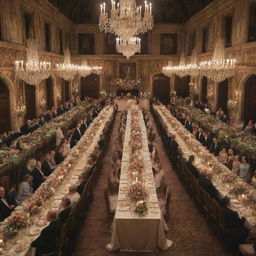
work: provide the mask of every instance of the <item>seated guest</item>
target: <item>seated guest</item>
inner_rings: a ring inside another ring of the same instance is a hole
[[[220,147],[217,139],[215,138],[213,138],[210,148],[210,152],[212,153],[216,156],[218,156],[220,151]]]
[[[30,132],[31,124],[31,120],[27,120],[27,121],[20,129],[21,132],[25,135],[29,133]]]
[[[81,124],[80,129],[82,136],[84,134],[87,128],[86,118],[83,120],[82,120]]]
[[[198,178],[199,182],[204,189],[210,196],[218,201],[219,201],[220,197],[219,193],[218,191],[212,183],[211,181],[212,177],[208,172],[207,177],[204,175],[199,173]]]
[[[244,180],[244,181],[248,183],[250,180],[250,166],[248,162],[247,161],[246,157],[243,156],[242,159],[239,170],[239,177]]]
[[[211,144],[211,138],[208,132],[203,132],[204,141],[203,145],[207,148],[209,149]]]
[[[187,167],[189,171],[191,171],[194,176],[197,177],[198,177],[199,172],[198,171],[196,167],[194,166],[194,162],[195,158],[194,155],[190,155],[192,156],[189,156],[189,160],[186,164]]]
[[[221,118],[220,116],[220,120],[226,123],[228,123],[228,118],[226,114],[224,114]]]
[[[15,186],[10,186],[12,187],[7,188],[5,193],[5,197],[9,204],[12,205],[17,206],[16,195]]]
[[[65,110],[63,106],[64,105],[60,105],[57,110],[57,115],[61,115],[62,114],[66,111]]]
[[[79,175],[78,185],[79,184],[77,187],[77,191],[81,196],[83,192],[86,184],[87,182],[87,176],[86,174],[83,174]]]
[[[199,128],[198,133],[196,135],[196,139],[202,144],[206,143],[205,142],[204,135],[203,137],[203,132],[202,128]]]
[[[71,140],[71,143],[74,147],[80,139],[82,135],[80,129],[81,125],[79,123],[73,133]]]
[[[63,152],[63,147],[60,147],[58,151],[56,153],[54,158],[56,165],[57,165],[64,161],[65,157],[64,159]]]
[[[220,206],[221,206],[224,218],[224,223],[227,229],[225,236],[227,245],[229,250],[233,251],[237,251],[238,249],[239,244],[247,242],[246,241],[246,239],[249,233],[248,229],[244,226],[245,219],[243,217],[241,220],[237,213],[230,209],[229,206],[230,199],[228,197],[224,197],[220,202]]]
[[[50,152],[50,160],[49,160],[52,167],[54,170],[56,168],[56,164],[55,159],[56,152],[54,150]]]
[[[65,197],[62,200],[60,208],[58,212],[59,212],[58,217],[58,218],[62,224],[64,224],[70,215],[72,210],[71,206],[71,202],[69,198]]]
[[[188,117],[187,120],[185,122],[185,127],[188,131],[192,133],[193,131],[192,123],[190,119]]]
[[[49,210],[47,214],[47,220],[50,224],[42,230],[41,233],[38,238],[31,243],[31,246],[36,248],[36,255],[42,256],[45,255],[53,255],[53,253],[57,250],[59,235],[60,237],[61,227],[61,223],[57,218],[57,212],[54,210]]]
[[[234,174],[239,175],[239,172],[241,163],[239,159],[239,156],[235,156],[234,159],[234,160],[232,164],[232,169],[231,170]]]
[[[48,110],[44,116],[44,120],[47,122],[48,122],[53,118],[50,110]]]
[[[36,168],[32,171],[33,181],[33,190],[36,191],[44,181],[46,179],[42,170],[41,166],[41,162],[39,161],[37,161],[36,164]]]
[[[221,163],[226,164],[228,163],[228,155],[227,150],[228,149],[224,148],[219,152],[218,159]]]
[[[66,140],[65,138],[63,145],[62,144],[63,150],[63,152],[62,153],[65,158],[69,153],[71,149],[70,146],[70,140],[68,137]]]
[[[11,205],[8,201],[5,196],[5,191],[4,187],[0,186],[0,221],[2,221],[6,218],[10,216],[12,211],[14,210],[15,206],[16,205]]]
[[[22,173],[22,178],[26,177],[24,176],[28,174],[29,174],[31,175],[33,171],[36,167],[36,165],[37,161],[34,159],[29,159],[26,165],[25,169]]]
[[[45,176],[49,176],[53,171],[54,168],[51,166],[50,161],[50,156],[51,155],[47,154],[44,159],[44,160],[42,164],[42,170]]]
[[[59,146],[64,139],[63,131],[62,131],[61,127],[58,127],[56,130],[56,146]]]
[[[70,200],[71,204],[71,208],[72,207],[77,203],[80,198],[80,194],[77,191],[77,186],[75,185],[71,185],[69,188],[69,193],[65,196]]]
[[[249,120],[248,124],[244,129],[244,133],[249,134],[251,134],[253,129],[254,125],[252,120]]]
[[[28,174],[27,174],[24,179],[19,186],[18,193],[16,199],[18,204],[20,204],[29,197],[33,194],[33,190],[32,186],[33,176]]]
[[[233,149],[229,148],[231,149],[228,149],[228,155],[227,166],[231,171],[233,163],[235,155],[234,157],[234,154]]]

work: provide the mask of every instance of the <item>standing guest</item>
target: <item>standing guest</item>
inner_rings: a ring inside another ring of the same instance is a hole
[[[16,199],[18,204],[20,204],[29,197],[33,194],[33,190],[32,186],[33,176],[28,174],[29,175],[26,175],[24,179],[19,186],[18,193]]]
[[[44,160],[42,164],[42,170],[44,174],[46,177],[50,175],[53,171],[53,168],[50,163],[50,156],[51,155],[47,154],[44,159]]]
[[[36,167],[32,172],[33,180],[33,190],[36,191],[44,181],[46,179],[42,170],[41,163],[42,162],[38,161],[37,160]]]
[[[6,218],[10,216],[12,211],[14,210],[15,206],[16,205],[11,205],[7,200],[5,196],[5,191],[4,187],[0,186],[0,221],[2,221]]]
[[[234,174],[239,175],[239,172],[241,163],[239,159],[239,156],[235,156],[234,159],[234,160],[232,164],[232,169],[231,169],[233,173],[236,173]]]
[[[227,164],[228,162],[228,155],[227,150],[228,149],[224,148],[220,151],[218,158],[219,161],[223,164]]]
[[[64,224],[70,215],[72,210],[71,206],[71,202],[69,198],[65,197],[62,200],[60,208],[58,212],[59,212],[58,217],[58,218],[62,224]]]
[[[67,199],[68,197],[71,203],[71,207],[72,207],[77,203],[80,198],[80,194],[77,191],[77,186],[75,185],[71,185],[69,188],[69,193],[66,195]]]
[[[246,157],[243,156],[242,159],[239,170],[239,174],[240,178],[244,180],[245,182],[249,183],[250,179],[250,166],[248,162],[247,161]]]
[[[54,253],[57,249],[59,236],[60,236],[61,228],[61,223],[57,218],[57,212],[54,210],[50,210],[47,214],[47,220],[49,223],[49,225],[43,229],[39,237],[31,243],[31,246],[36,248],[36,255],[53,255]]]
[[[64,161],[65,157],[64,159],[63,152],[63,147],[64,146],[60,147],[56,153],[54,158],[56,165],[57,165]]]

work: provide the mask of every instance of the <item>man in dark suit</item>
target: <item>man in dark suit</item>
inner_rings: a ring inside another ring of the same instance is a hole
[[[79,181],[80,183],[77,187],[77,191],[81,196],[83,192],[87,181],[87,175],[85,174],[80,174],[79,177]]]
[[[44,120],[47,122],[48,122],[53,118],[50,110],[48,110],[44,116]]]
[[[33,190],[36,191],[44,181],[45,179],[44,173],[43,172],[41,168],[41,163],[42,162],[38,161],[37,160],[36,167],[32,172],[33,180],[32,187],[33,185]]]
[[[54,158],[56,165],[57,165],[64,161],[65,157],[64,159],[63,152],[63,147],[59,148],[59,149],[55,154]]]
[[[57,115],[62,115],[65,111],[65,110],[63,106],[64,105],[60,105],[60,106],[57,110]]]
[[[61,209],[59,213],[58,217],[61,223],[64,224],[70,215],[72,210],[71,206],[71,202],[69,198],[65,197],[62,200],[61,205]]]
[[[6,218],[10,216],[12,211],[14,210],[15,206],[16,205],[10,205],[6,198],[5,197],[5,191],[4,187],[1,186],[0,189],[0,221],[2,221]]]
[[[192,123],[190,119],[188,117],[185,121],[185,127],[188,131],[192,133],[193,131]]]
[[[200,128],[199,127],[198,133],[196,137],[197,140],[202,144],[206,143],[205,142],[205,140],[203,134],[203,130]]]
[[[53,169],[50,163],[50,156],[51,155],[47,154],[44,159],[43,163],[42,164],[42,170],[45,176],[49,176],[53,171]]]
[[[87,122],[86,117],[83,121],[82,119],[80,130],[82,135],[84,134],[87,128],[87,125],[86,120]]]
[[[43,229],[39,237],[31,243],[31,246],[36,248],[37,250],[37,255],[50,255],[50,254],[55,252],[57,248],[58,244],[58,240],[60,235],[62,225],[60,221],[58,220],[57,219],[57,212],[54,210],[50,210],[47,214],[47,219],[50,223],[48,226]]]
[[[30,132],[31,124],[31,120],[27,120],[27,121],[22,127],[21,125],[20,131],[25,135],[29,133]]]
[[[209,134],[210,133],[204,132],[203,133],[204,141],[203,145],[209,149],[211,144],[211,138]]]
[[[73,140],[73,143],[72,144],[76,145],[76,144],[80,139],[82,135],[80,129],[81,125],[79,124],[78,123],[76,128],[77,129],[75,129],[71,139],[72,142]]]
[[[210,148],[210,152],[214,154],[216,156],[218,156],[220,151],[220,147],[218,142],[216,138],[213,138]]]
[[[192,172],[192,174],[196,177],[198,177],[199,173],[197,169],[194,165],[194,157],[192,154],[189,158],[189,160],[186,164],[187,169]]]
[[[229,206],[230,199],[228,197],[224,197],[220,202],[220,204],[223,214],[224,224],[226,229],[225,234],[225,238],[229,251],[233,252],[238,250],[239,243],[240,244],[245,243],[247,237],[249,233],[248,229],[247,229],[244,224],[246,219],[242,218],[241,220],[237,213],[230,209]]]

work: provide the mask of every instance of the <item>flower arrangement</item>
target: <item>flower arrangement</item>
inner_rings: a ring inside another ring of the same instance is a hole
[[[28,224],[28,216],[26,213],[22,212],[17,212],[10,216],[10,217],[8,220],[8,224],[5,229],[4,232],[4,236],[6,239],[10,239],[17,235],[18,231],[19,230],[26,227]]]
[[[43,204],[43,198],[41,196],[37,195],[36,195],[33,197],[27,202],[26,203],[25,207],[27,211],[31,214],[36,214],[40,212],[42,204]]]
[[[234,185],[229,192],[231,194],[238,196],[243,194],[247,194],[248,193],[248,189],[242,184],[236,183],[238,184],[234,184]]]
[[[146,188],[145,187],[141,182],[138,182],[134,184],[130,187],[128,194],[128,195],[131,200],[131,201],[135,201],[144,200],[147,196]]]
[[[222,182],[227,183],[233,183],[237,180],[237,176],[233,175],[229,173],[221,173],[220,177],[222,181]]]
[[[124,90],[139,89],[142,87],[142,83],[141,79],[133,80],[126,80],[119,78],[115,79],[114,79],[110,81],[110,85],[113,86],[119,87],[119,88]]]
[[[134,212],[135,213],[140,216],[145,216],[148,212],[148,207],[146,202],[142,200],[142,201],[137,202],[135,207]]]

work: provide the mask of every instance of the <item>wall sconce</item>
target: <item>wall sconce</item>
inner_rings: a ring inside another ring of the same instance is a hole
[[[19,116],[23,116],[26,112],[26,107],[24,103],[19,103],[17,107],[17,115]]]

